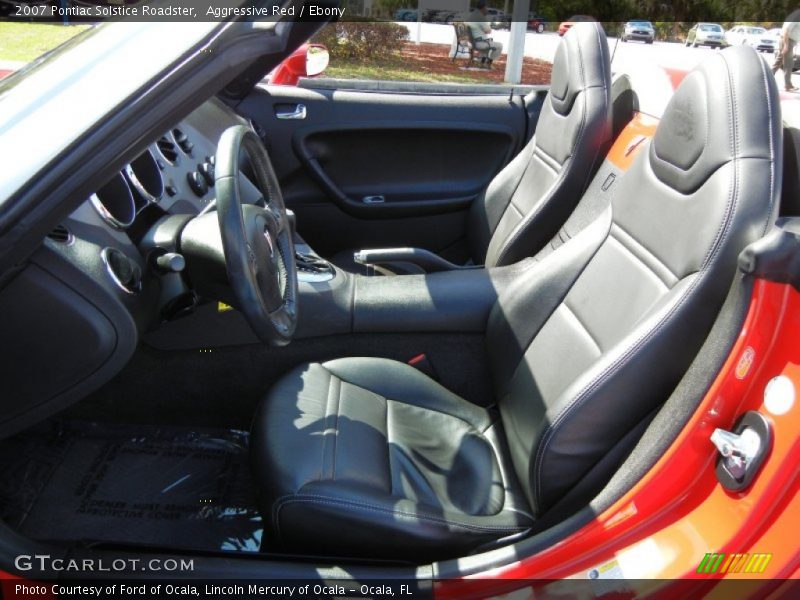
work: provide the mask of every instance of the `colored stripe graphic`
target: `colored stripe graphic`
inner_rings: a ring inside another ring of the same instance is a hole
[[[740,573],[740,572],[752,574],[763,573],[766,569],[772,557],[772,553],[735,553],[727,555],[724,553],[706,553],[695,572],[699,574],[723,574]]]
[[[772,554],[754,554],[753,558],[746,568],[744,572],[751,573],[763,573],[771,559]]]
[[[697,569],[696,573],[712,574],[716,572],[725,556],[725,553],[716,554],[718,553],[707,553],[704,557]]]

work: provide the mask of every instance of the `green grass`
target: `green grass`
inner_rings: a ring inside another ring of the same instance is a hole
[[[20,23],[2,22],[0,26],[0,61],[14,61],[29,62],[49,50],[54,48],[86,29],[88,25],[73,25]]]
[[[478,82],[491,83],[485,78],[481,78],[479,73],[472,74],[462,73],[444,74],[411,69],[406,66],[389,62],[377,64],[371,64],[356,60],[348,61],[341,59],[333,59],[325,71],[325,76],[331,78],[394,81],[405,81],[443,83],[474,83]]]
[[[371,63],[360,60],[334,59],[326,70],[325,75],[332,78],[426,82],[472,83],[489,82],[487,78],[480,73],[471,72],[435,73],[412,67],[405,61],[394,59]],[[73,25],[21,23],[2,22],[0,26],[0,61],[13,61],[28,62],[59,45],[84,30],[87,25]]]

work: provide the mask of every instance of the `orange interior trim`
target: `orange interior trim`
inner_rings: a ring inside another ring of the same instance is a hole
[[[618,136],[608,153],[608,158],[615,166],[624,171],[628,169],[641,148],[645,146],[645,142],[653,137],[659,120],[652,116],[637,112]]]

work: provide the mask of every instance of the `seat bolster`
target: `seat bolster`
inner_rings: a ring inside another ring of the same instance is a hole
[[[530,530],[533,520],[525,511],[505,510],[490,516],[477,516],[421,505],[412,500],[394,497],[356,486],[345,486],[338,482],[311,482],[295,494],[288,494],[276,499],[272,507],[271,515],[275,533],[283,550],[308,552],[310,548],[317,554],[346,555],[346,548],[358,548],[361,553],[375,558],[429,560],[462,555],[474,548],[500,538],[521,535]]]
[[[327,361],[321,365],[335,376],[343,381],[392,400],[446,414],[466,422],[479,431],[487,429],[493,422],[487,410],[466,401],[410,365],[389,359],[366,357],[358,357]]]
[[[321,459],[326,441],[324,433],[326,424],[337,409],[331,402],[332,375],[322,365],[314,363],[299,366],[282,377],[270,390],[265,400],[261,402],[253,420],[250,442],[250,454],[262,507],[278,494],[297,490],[309,481],[318,480],[323,477],[323,465]]]
[[[533,339],[552,314],[604,241],[611,226],[611,209],[607,206],[587,227],[559,248],[559,252],[548,255],[540,261],[534,262],[500,295],[491,312],[487,328],[487,346],[494,349],[489,355],[495,384],[495,396],[501,404],[524,353]]]

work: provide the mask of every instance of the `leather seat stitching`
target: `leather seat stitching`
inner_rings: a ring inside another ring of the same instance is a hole
[[[333,429],[334,429],[333,435],[332,462],[332,473],[331,478],[334,482],[336,478],[336,463],[339,432],[339,418],[342,396],[342,382],[337,377],[338,382],[335,406],[335,412]]]
[[[509,206],[514,209],[514,210],[520,217],[524,217],[524,212],[518,208],[514,202],[513,197],[509,202]]]
[[[767,107],[769,124],[768,129],[769,142],[770,178],[770,195],[769,214],[772,215],[774,209],[775,199],[774,187],[775,183],[775,168],[774,141],[772,128],[773,118],[773,114],[769,96],[769,88],[768,84],[766,64],[760,64],[762,72],[762,80],[764,84],[765,103]],[[771,226],[770,220],[768,220],[763,231],[765,233]]]
[[[573,413],[575,408],[581,406],[589,394],[602,384],[644,344],[663,328],[675,312],[679,310],[699,284],[710,262],[718,253],[724,239],[728,235],[730,219],[734,211],[738,195],[738,161],[735,160],[733,182],[731,186],[724,217],[713,242],[703,262],[702,270],[664,316],[654,327],[638,338],[623,354],[583,388],[566,408],[561,411],[551,424],[546,425],[535,457],[534,470],[536,508],[541,510],[541,485],[544,456],[556,429]],[[735,103],[730,67],[726,59],[725,63],[728,74],[729,88],[731,92],[729,97],[728,110],[730,118],[729,131],[734,148],[738,147],[738,129],[735,125],[736,116],[730,103]]]
[[[555,312],[559,304],[562,303],[571,288],[597,254],[602,246],[605,239],[608,235],[608,230],[606,230],[603,240],[599,241],[592,251],[590,256],[587,257],[574,275],[572,282],[563,293],[556,304],[556,306],[552,312]],[[535,338],[541,330],[542,326],[530,333],[530,337],[520,346],[526,348],[530,346]],[[507,383],[508,385],[514,376],[521,367],[523,363],[519,363],[513,372]],[[506,397],[510,393],[510,389],[503,389],[500,395]],[[594,226],[594,223],[577,234],[575,239],[578,239],[588,228]],[[596,220],[603,216],[607,210],[610,211],[612,207],[608,206],[597,218]],[[528,268],[534,268],[538,263],[532,263]],[[541,260],[545,261],[551,258],[548,256]],[[524,439],[519,435],[520,439]],[[611,223],[609,221],[609,228]]]
[[[561,302],[561,306],[570,314],[580,327],[586,334],[590,340],[594,345],[600,352],[602,354],[603,350],[599,342],[591,332],[586,325],[577,314],[567,303],[566,298]]]
[[[325,460],[328,441],[326,433],[327,429],[327,417],[328,417],[332,391],[334,386],[335,376],[328,371],[329,381],[321,422],[322,435],[320,468],[318,481],[321,481],[325,479],[324,467],[325,467]]]
[[[495,419],[490,421],[483,430],[478,429],[474,424],[458,416],[436,410],[431,408],[409,404],[399,400],[388,398],[364,386],[352,382],[334,374],[322,364],[319,365],[334,379],[338,380],[340,384],[345,383],[379,396],[386,404],[386,431],[390,493],[391,496],[394,491],[391,473],[391,454],[389,450],[389,402],[395,402],[409,406],[413,406],[450,417],[464,423],[467,427],[467,433],[476,434],[491,448],[498,467],[503,463],[500,459],[502,454],[492,441],[484,434],[499,422]],[[279,498],[273,504],[273,520],[276,524],[276,530],[279,526],[279,508],[276,504],[283,499]],[[507,510],[504,497],[502,511]],[[337,413],[337,432],[338,430],[338,411]],[[504,487],[507,481],[503,480]],[[294,497],[294,495],[289,495],[288,497]]]
[[[557,179],[551,186],[548,191],[539,202],[534,210],[527,217],[523,217],[512,232],[501,245],[501,249],[495,262],[495,266],[501,266],[504,258],[510,250],[514,242],[521,237],[528,224],[536,218],[554,195],[554,191],[566,177],[568,168],[564,168],[559,174]],[[572,159],[568,159],[568,163]]]
[[[532,158],[537,160],[541,164],[545,167],[545,169],[549,171],[555,175],[558,176],[560,172],[561,164],[557,169],[551,165],[544,159],[535,151],[534,152]]]
[[[390,400],[386,398],[383,398],[385,410],[386,454],[388,481],[388,492],[391,497],[395,495],[394,481],[392,465],[392,453],[391,448],[392,440],[390,426]]]
[[[608,41],[601,38],[600,31],[600,26],[595,25],[594,30],[598,53],[603,64],[609,66],[609,72],[603,71],[599,84],[595,85],[590,82],[585,82],[584,91],[588,97],[588,90],[598,89],[602,91],[605,95],[606,128],[605,132],[606,138],[603,143],[598,145],[591,162],[592,167],[586,170],[584,182],[581,189],[584,191],[588,188],[595,173],[599,168],[600,164],[605,157],[600,155],[600,150],[606,142],[611,140],[613,134],[612,129],[610,112],[611,110],[611,81],[610,64],[611,60],[608,56]]]
[[[665,281],[661,274],[659,273],[648,264],[639,256],[629,248],[625,241],[614,235],[613,231],[609,233],[609,239],[613,240],[618,243],[621,248],[638,263],[657,278],[659,282],[669,290],[672,286],[669,281]],[[677,276],[652,253],[648,251],[649,254],[671,274],[675,277],[676,281],[682,278]]]
[[[633,234],[616,221],[612,225],[611,233],[612,237],[625,246],[627,241],[614,234],[613,228],[616,227],[632,240],[631,241],[639,247],[673,277],[677,280],[682,278],[670,268],[655,252],[651,250]],[[637,260],[643,261],[637,256]]]
[[[541,146],[537,145],[534,149],[534,156],[540,160],[545,166],[549,167],[552,171],[557,173],[562,166],[563,166],[563,162],[558,161],[555,157],[551,156],[548,152],[544,150]]]
[[[461,417],[426,406],[422,406],[409,403],[397,398],[388,398],[373,390],[363,385],[360,385],[349,380],[335,375],[333,375],[342,381],[359,388],[370,392],[388,401],[392,401],[409,406],[416,407],[433,412],[439,413],[458,420],[464,423],[472,430],[476,432],[479,431],[474,424]],[[324,365],[320,365],[330,373],[332,373]],[[468,401],[458,398],[465,402]],[[450,393],[449,390],[444,390]]]
[[[537,508],[541,509],[541,472],[543,467],[544,455],[554,435],[555,430],[573,413],[575,409],[582,405],[590,393],[596,389],[624,364],[643,345],[662,329],[672,316],[684,303],[701,278],[697,277],[658,323],[639,338],[627,349],[621,357],[608,366],[578,394],[558,415],[551,424],[547,425],[538,448],[535,461],[535,475],[536,489],[535,496]]]
[[[279,498],[277,502],[276,529],[279,522],[281,509],[288,504],[299,503],[318,504],[358,508],[382,513],[416,518],[440,524],[476,531],[523,531],[529,529],[529,526],[497,526],[470,524],[455,521],[432,515],[410,511],[403,511],[357,501],[345,500],[319,495],[292,495]]]

